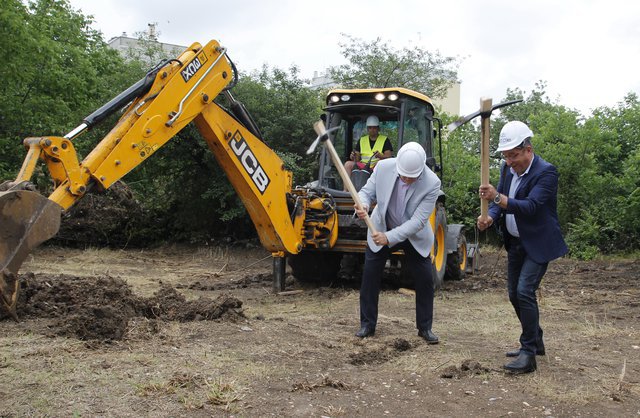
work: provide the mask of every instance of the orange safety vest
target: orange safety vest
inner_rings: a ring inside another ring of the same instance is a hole
[[[372,156],[376,150],[381,154],[383,153],[384,144],[388,137],[379,134],[372,149],[371,147],[369,138],[368,134],[360,138],[360,146],[361,162],[368,163],[370,158],[371,158],[370,166],[373,168],[379,159]]]

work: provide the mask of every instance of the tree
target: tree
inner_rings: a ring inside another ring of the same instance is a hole
[[[446,96],[447,89],[457,80],[457,72],[458,62],[456,58],[443,56],[437,51],[432,52],[418,46],[396,50],[380,38],[369,42],[344,34],[342,35],[347,39],[339,44],[343,55],[350,63],[330,69],[330,77],[344,88],[370,88],[403,87],[422,92],[434,98],[441,98]]]
[[[234,90],[234,94],[247,106],[264,136],[265,141],[287,162],[287,169],[294,171],[294,184],[302,184],[313,179],[317,173],[315,159],[306,156],[305,152],[316,135],[313,129],[313,123],[319,119],[321,113],[322,99],[318,91],[307,87],[306,81],[300,78],[299,69],[295,66],[291,66],[288,71],[264,66],[261,71],[256,71],[241,77],[241,81]]]
[[[3,81],[0,86],[0,179],[14,178],[25,154],[21,143],[26,136],[51,135],[63,135],[79,124],[81,120],[131,82],[129,72],[121,70],[125,65],[116,52],[108,48],[101,34],[90,27],[92,20],[72,10],[67,0],[40,0],[24,5],[20,0],[2,0],[3,5],[0,11],[0,55],[4,64],[0,69],[0,76]],[[82,150],[84,144],[94,142],[101,132],[84,135],[76,145]]]

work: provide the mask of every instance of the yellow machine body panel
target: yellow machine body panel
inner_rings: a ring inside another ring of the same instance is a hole
[[[209,106],[195,119],[195,123],[220,165],[224,170],[251,217],[263,246],[271,252],[285,251],[292,254],[298,253],[302,247],[302,239],[301,232],[294,229],[287,206],[286,193],[291,193],[292,183],[292,173],[284,169],[282,160],[274,151],[239,124],[224,110],[217,106]]]

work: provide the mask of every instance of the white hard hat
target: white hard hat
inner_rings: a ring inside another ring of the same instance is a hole
[[[396,167],[399,175],[411,178],[417,178],[424,171],[426,160],[426,154],[424,148],[419,144],[415,142],[408,142],[399,149],[396,160]]]
[[[512,121],[505,124],[502,129],[499,136],[499,143],[497,151],[508,151],[520,145],[525,139],[533,137],[533,133],[525,123],[518,121]]]
[[[370,116],[367,118],[366,125],[368,127],[373,126],[378,127],[379,125],[379,120],[377,116]]]

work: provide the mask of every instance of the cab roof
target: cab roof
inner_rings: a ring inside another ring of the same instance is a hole
[[[398,87],[392,87],[388,88],[378,88],[356,89],[336,89],[330,90],[327,94],[327,99],[334,94],[368,94],[381,92],[383,93],[396,92],[402,95],[409,96],[421,101],[428,103],[433,106],[432,100],[427,96],[418,92],[406,88]]]

